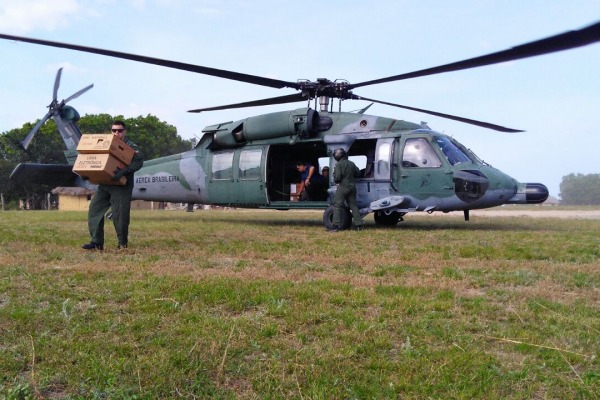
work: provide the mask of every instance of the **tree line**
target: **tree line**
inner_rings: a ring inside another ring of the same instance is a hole
[[[48,205],[48,199],[53,188],[45,185],[26,185],[9,179],[11,172],[20,163],[65,164],[67,161],[64,152],[66,148],[52,119],[42,126],[30,144],[27,150],[23,150],[20,143],[32,129],[37,121],[25,124],[20,128],[14,129],[0,134],[0,197],[4,209],[17,209],[20,203],[28,204],[32,209],[46,209]],[[111,122],[116,119],[125,121],[128,128],[128,135],[143,151],[146,160],[178,153],[188,150],[192,147],[195,141],[182,139],[178,134],[175,127],[150,114],[133,118],[126,118],[122,116],[112,116],[108,114],[82,115],[77,124],[83,134],[110,133]]]
[[[560,195],[561,199],[560,203],[566,205],[600,205],[600,174],[589,174],[585,175],[580,173],[576,174],[573,173],[563,177],[560,186]]]

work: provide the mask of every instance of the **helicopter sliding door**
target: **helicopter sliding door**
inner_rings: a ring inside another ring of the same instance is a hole
[[[210,203],[243,207],[250,206],[265,205],[267,201],[264,180],[264,164],[266,149],[263,145],[256,147],[248,147],[232,150],[226,150],[212,153],[210,157],[210,174],[207,185]]]

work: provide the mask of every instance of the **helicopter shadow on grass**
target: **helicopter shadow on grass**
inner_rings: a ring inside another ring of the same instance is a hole
[[[277,227],[316,227],[323,228],[322,219],[271,219],[265,218],[257,219],[253,218],[246,219],[222,218],[216,217],[218,218],[210,218],[210,222],[229,223],[239,225],[249,225],[247,226],[255,225]]]
[[[400,232],[407,230],[418,231],[443,231],[447,230],[466,231],[512,231],[517,230],[521,231],[556,230],[563,230],[560,227],[547,225],[539,226],[523,221],[524,222],[503,219],[503,222],[487,221],[471,221],[455,220],[457,221],[435,219],[433,220],[407,220],[399,223],[395,226],[377,226],[366,218],[364,231],[356,234],[375,232],[389,232],[393,231]],[[244,219],[218,218],[210,218],[210,222],[229,223],[233,223],[237,225],[291,228],[303,227],[310,228],[314,227],[323,228],[322,219],[271,219],[267,218],[255,219]]]

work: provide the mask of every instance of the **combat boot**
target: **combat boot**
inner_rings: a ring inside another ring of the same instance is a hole
[[[94,242],[90,242],[83,245],[82,244],[82,249],[89,250],[103,250],[103,245]]]

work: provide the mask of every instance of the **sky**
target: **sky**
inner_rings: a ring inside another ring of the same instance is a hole
[[[275,0],[0,0],[0,32],[161,58],[288,81],[323,78],[345,80],[356,83],[432,67],[503,50],[527,42],[585,27],[600,21],[600,0],[329,0],[305,0],[301,2]],[[600,172],[600,43],[573,50],[468,70],[358,88],[353,92],[361,96],[460,116],[525,130],[520,133],[503,133],[424,114],[377,104],[368,109],[369,114],[416,122],[426,121],[432,129],[451,135],[488,163],[521,182],[543,182],[557,198],[562,177],[572,173],[591,174]],[[293,94],[294,89],[276,89],[108,57],[0,39],[0,133],[40,119],[48,110],[57,69],[63,67],[59,99],[65,98],[93,82],[94,88],[70,102],[82,115],[105,113],[135,117],[151,114],[176,127],[181,138],[201,137],[204,126],[282,110],[305,107],[306,103],[195,113],[186,110]],[[368,102],[346,101],[341,104],[344,112],[363,108]]]

